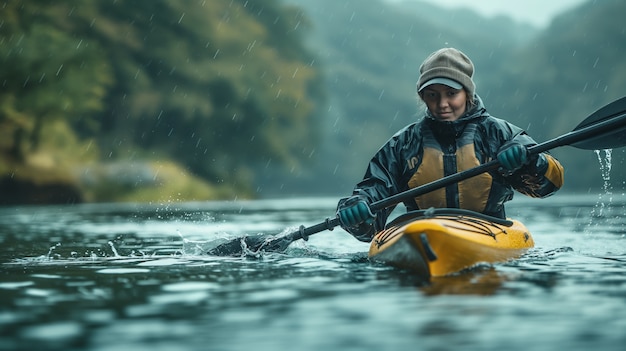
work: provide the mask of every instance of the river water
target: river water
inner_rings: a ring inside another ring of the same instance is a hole
[[[537,246],[519,260],[490,266],[482,266],[451,276],[425,281],[408,272],[369,263],[367,257],[368,245],[357,241],[340,229],[315,234],[308,242],[296,241],[284,252],[245,257],[210,257],[202,253],[221,242],[246,234],[276,234],[294,229],[301,224],[314,225],[333,213],[337,199],[301,199],[141,205],[115,204],[0,208],[0,350],[432,350],[624,350],[626,343],[626,209],[624,196],[606,195],[573,196],[560,194],[548,199],[515,199],[508,207],[508,215],[524,222],[532,232]]]

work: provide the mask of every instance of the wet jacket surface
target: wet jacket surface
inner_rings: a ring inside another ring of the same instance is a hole
[[[420,120],[403,128],[382,146],[370,161],[363,179],[356,185],[353,194],[364,196],[371,203],[458,172],[472,168],[495,159],[499,149],[507,143],[518,142],[528,147],[537,144],[524,130],[506,121],[489,115],[479,97],[475,95],[475,105],[456,121],[438,121],[428,113]],[[551,195],[563,185],[563,168],[557,160],[546,152],[531,157],[530,162],[519,170],[506,176],[498,171],[483,174],[404,202],[408,211],[433,207],[465,208],[501,218],[506,218],[504,203],[512,199],[515,190],[528,196],[541,198]],[[374,224],[345,229],[362,241],[370,241],[376,232],[383,229],[393,207],[375,213],[377,217]]]

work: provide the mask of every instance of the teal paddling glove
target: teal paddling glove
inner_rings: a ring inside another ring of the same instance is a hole
[[[369,225],[373,224],[376,217],[372,212],[367,201],[364,196],[358,195],[353,196],[341,201],[338,206],[337,214],[339,217],[341,224],[344,229],[356,227],[364,223]]]
[[[520,169],[520,168],[528,163],[529,159],[529,151],[525,146],[518,142],[511,142],[502,146],[497,153],[497,158],[500,163],[505,174],[509,175]]]

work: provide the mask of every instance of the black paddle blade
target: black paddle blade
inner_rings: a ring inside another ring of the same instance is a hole
[[[286,250],[293,241],[294,240],[287,237],[277,237],[265,235],[260,235],[256,236],[247,236],[234,239],[219,245],[207,252],[207,254],[217,256],[241,256],[247,254],[255,254],[261,252],[278,252]]]
[[[590,150],[609,149],[618,148],[626,146],[626,96],[603,107],[595,112],[579,124],[573,131],[581,131],[586,128],[592,129],[604,127],[603,131],[596,136],[590,137],[578,142],[571,144],[571,146],[581,149]]]

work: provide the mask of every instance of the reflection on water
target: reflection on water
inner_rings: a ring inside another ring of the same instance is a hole
[[[508,275],[500,272],[490,265],[483,267],[477,267],[470,270],[449,276],[432,278],[429,284],[421,287],[421,291],[428,295],[441,295],[445,294],[462,295],[493,295],[501,289],[504,283],[513,278]]]
[[[74,350],[268,350],[291,349],[306,350],[387,350],[410,349],[439,350],[522,350],[587,349],[621,350],[626,342],[626,237],[623,199],[616,197],[597,214],[598,197],[556,197],[552,199],[516,201],[509,209],[509,215],[524,221],[533,233],[537,246],[521,259],[497,265],[480,266],[454,275],[424,280],[409,272],[370,263],[367,258],[368,245],[357,241],[341,230],[316,234],[307,242],[297,241],[285,252],[246,257],[213,257],[202,254],[210,247],[244,234],[289,232],[301,224],[312,226],[334,212],[335,199],[306,199],[212,203],[193,203],[162,206],[128,205],[94,205],[0,208],[0,349]]]

